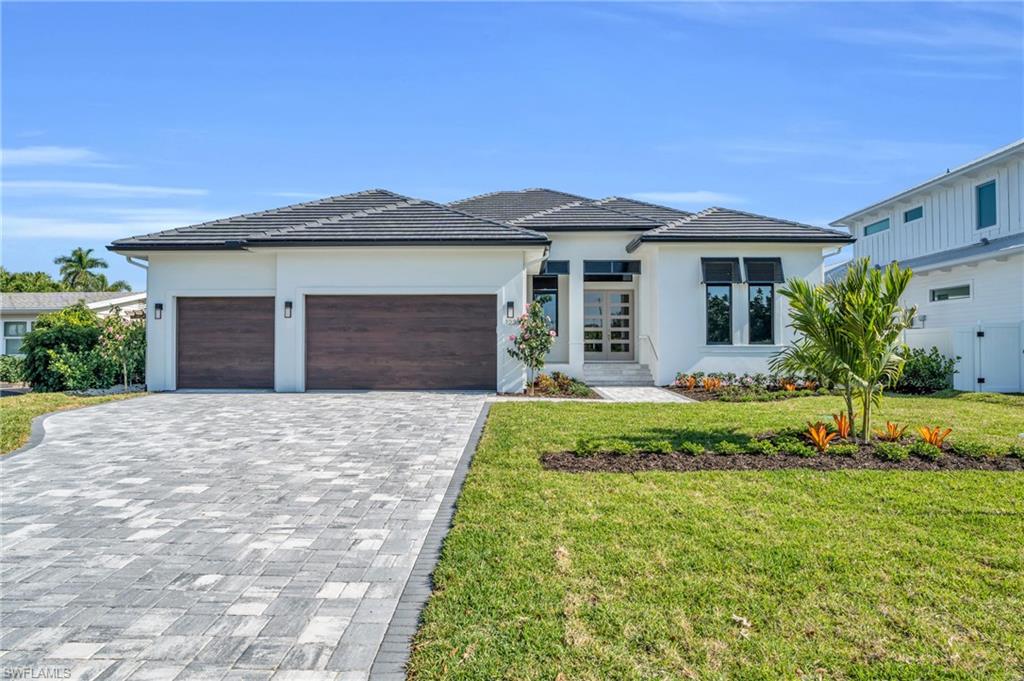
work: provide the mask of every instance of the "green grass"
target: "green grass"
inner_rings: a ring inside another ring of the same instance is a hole
[[[680,430],[754,433],[826,418],[842,404],[837,398],[807,398],[776,403],[668,405],[507,403],[495,405],[458,505],[457,516],[435,575],[437,589],[426,609],[411,663],[412,678],[531,679],[811,679],[926,679],[1021,678],[1024,665],[1024,474],[990,472],[806,471],[609,474],[568,474],[541,470],[537,459],[542,452],[569,449],[580,436],[662,439]],[[904,422],[952,425],[955,434],[1005,446],[1024,430],[1023,398],[992,398],[962,395],[951,398],[887,397],[879,417]]]
[[[61,393],[29,393],[22,395],[0,398],[0,455],[6,454],[24,445],[30,434],[31,421],[36,417],[47,413],[72,409],[113,401],[137,397],[146,393],[133,393],[125,395],[116,395],[93,397],[78,397]]]

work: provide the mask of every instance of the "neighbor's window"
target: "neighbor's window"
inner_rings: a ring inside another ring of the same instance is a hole
[[[923,218],[923,206],[919,206],[908,210],[903,212],[903,219],[904,223],[911,222]]]
[[[732,314],[731,285],[713,284],[707,284],[706,290],[707,338],[707,344],[732,344],[731,322]]]
[[[890,220],[888,218],[883,219],[868,225],[864,229],[864,235],[867,236],[890,229]]]
[[[997,204],[996,187],[996,181],[992,180],[976,187],[977,223],[977,229],[993,226],[997,223],[996,213]]]
[[[22,337],[28,333],[29,327],[29,323],[25,321],[16,321],[14,322],[4,322],[3,326],[4,342],[4,354],[10,355],[19,354],[22,343]]]
[[[533,287],[532,300],[541,302],[545,315],[550,319],[549,328],[558,332],[558,276],[535,276],[533,279]]]
[[[929,296],[931,302],[937,302],[970,298],[971,293],[969,284],[932,289],[931,288]]]

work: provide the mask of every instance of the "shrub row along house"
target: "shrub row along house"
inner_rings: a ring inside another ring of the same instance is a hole
[[[58,311],[81,302],[100,316],[104,317],[116,309],[124,316],[141,316],[144,311],[146,292],[127,292],[63,291],[61,292],[30,292],[0,293],[0,320],[3,330],[3,344],[0,348],[0,355],[20,355],[22,342],[24,338],[32,329],[39,315]]]
[[[547,367],[596,383],[670,383],[678,371],[767,371],[769,360],[787,340],[786,309],[773,288],[791,276],[823,281],[823,255],[852,240],[845,233],[723,208],[692,213],[618,197],[595,200],[546,188],[496,192],[444,205],[376,189],[115,241],[109,248],[147,266],[148,316],[147,382],[151,391],[191,388],[270,388],[280,391],[362,388],[474,388],[517,392],[524,387],[525,369],[507,354],[510,330],[531,299],[543,299],[557,337]]]
[[[1020,392],[1024,387],[1024,140],[1003,147],[914,187],[877,202],[835,221],[832,226],[847,228],[857,240],[853,248],[853,258],[868,257],[876,266],[895,261],[915,272],[903,302],[918,309],[914,327],[905,334],[908,345],[926,349],[936,347],[947,357],[959,359],[953,386],[962,391]],[[829,279],[842,277],[845,265],[828,271]]]

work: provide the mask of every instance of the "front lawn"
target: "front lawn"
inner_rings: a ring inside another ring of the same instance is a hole
[[[570,449],[580,437],[662,438],[680,429],[754,434],[826,419],[841,408],[840,398],[815,397],[773,403],[668,405],[536,403],[494,405],[435,574],[436,587],[417,637],[410,669],[414,678],[604,679],[609,678],[826,678],[831,679],[1020,678],[1024,670],[1024,474],[999,472],[811,471],[569,474],[541,469],[540,454]],[[1024,429],[1024,397],[961,395],[949,398],[887,397],[878,418],[918,424],[951,425],[958,436],[1008,447]]]
[[[137,397],[146,393],[134,393],[93,397],[79,397],[57,392],[48,393],[30,393],[0,399],[0,455],[6,454],[19,448],[28,440],[32,421],[35,417],[51,412],[60,411],[98,404],[111,401]]]

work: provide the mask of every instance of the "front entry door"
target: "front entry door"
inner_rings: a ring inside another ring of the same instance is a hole
[[[614,290],[584,290],[584,341],[585,361],[630,361],[634,360],[633,312],[635,296],[634,291]]]

